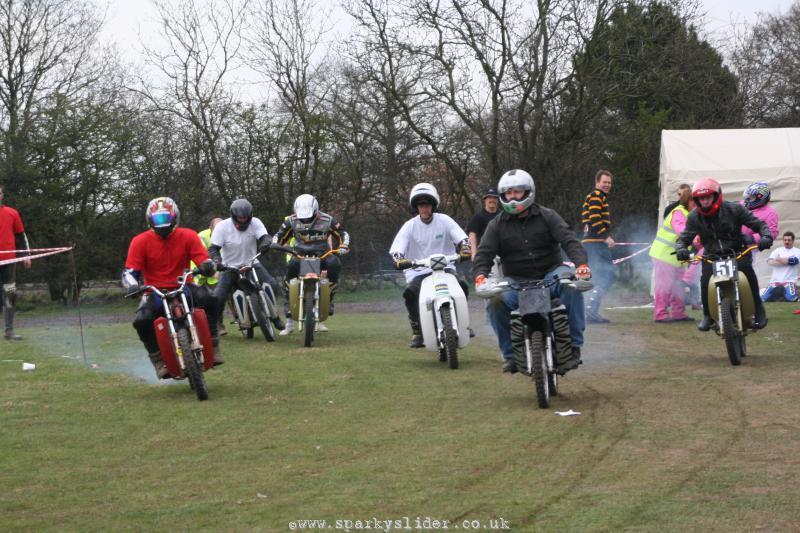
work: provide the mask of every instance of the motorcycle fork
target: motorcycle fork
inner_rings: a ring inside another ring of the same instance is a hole
[[[314,283],[314,303],[315,323],[317,322],[317,318],[319,315],[318,309],[319,299],[319,279],[315,277],[310,277],[306,278],[301,278],[301,283],[300,283],[298,300],[299,312],[299,331],[302,331],[303,326],[305,319],[305,308],[304,301],[305,287],[306,283]]]
[[[552,347],[550,327],[550,322],[547,316],[538,313],[522,317],[523,323],[527,369],[530,374],[533,371],[532,346],[531,340],[533,332],[541,330],[545,339],[546,359],[548,372],[552,373],[554,367],[552,353]]]

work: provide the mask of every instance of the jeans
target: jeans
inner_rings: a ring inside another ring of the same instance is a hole
[[[490,323],[497,337],[499,346],[504,359],[513,359],[513,353],[511,335],[511,312],[518,308],[518,296],[517,291],[507,291],[492,299],[488,308]],[[550,287],[550,298],[557,298],[565,305],[569,319],[571,343],[573,347],[582,347],[584,343],[585,320],[583,294],[576,290],[558,282]],[[569,267],[560,266],[546,274],[545,278],[550,279],[565,272],[573,272]]]

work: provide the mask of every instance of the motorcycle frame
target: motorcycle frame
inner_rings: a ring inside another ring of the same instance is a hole
[[[456,333],[456,338],[460,337],[458,326],[458,319],[455,308],[455,302],[450,293],[447,281],[447,276],[454,276],[443,268],[432,271],[431,277],[434,288],[434,299],[430,302],[429,307],[433,312],[437,335],[437,344],[440,350],[444,348],[446,335],[441,317],[441,309],[444,305],[448,305],[453,312],[453,316],[452,326]]]
[[[269,319],[273,318],[267,299],[266,290],[267,284],[259,279],[256,269],[251,264],[246,272],[238,272],[239,277],[235,283],[236,289],[231,296],[234,302],[233,307],[237,316],[240,331],[254,326],[253,321],[255,313],[249,298],[245,297],[253,293],[258,293]],[[243,295],[241,309],[236,299],[239,292]],[[275,301],[273,293],[273,302]]]
[[[191,341],[191,352],[200,354],[199,361],[201,367],[204,366],[204,357],[202,347],[199,342],[199,338],[183,284],[177,290],[163,293],[154,288],[153,291],[161,297],[165,316],[169,327],[170,335],[182,373],[185,371],[184,355],[179,345],[175,323],[177,320],[184,319],[189,329]],[[179,318],[174,317],[173,310],[179,306],[182,307],[183,316]]]

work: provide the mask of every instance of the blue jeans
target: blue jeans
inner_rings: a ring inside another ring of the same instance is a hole
[[[513,359],[513,355],[511,335],[511,312],[518,308],[518,296],[517,291],[505,291],[491,301],[487,309],[490,323],[497,337],[499,346],[505,359]],[[573,347],[582,347],[584,343],[585,320],[583,294],[576,290],[559,283],[550,286],[550,294],[551,298],[557,297],[566,308],[570,326],[571,343]],[[545,278],[550,279],[565,272],[572,272],[571,268],[564,266],[560,266],[546,274]]]

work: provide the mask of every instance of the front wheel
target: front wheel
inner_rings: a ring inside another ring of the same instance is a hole
[[[443,348],[448,364],[451,369],[457,369],[459,365],[458,356],[458,336],[457,332],[454,328],[454,323],[451,306],[443,306],[439,309],[442,322],[442,327],[444,335],[443,344]]]
[[[550,380],[548,377],[548,373],[546,357],[546,349],[543,332],[536,329],[536,331],[530,331],[529,344],[531,352],[532,370],[532,379],[535,385],[538,405],[541,409],[549,407],[550,393]]]
[[[197,358],[191,348],[191,339],[189,330],[185,328],[177,330],[178,342],[183,355],[184,367],[185,374],[188,379],[191,389],[195,391],[198,400],[203,401],[209,399],[208,390],[200,364]]]
[[[304,320],[303,324],[304,332],[304,347],[311,347],[314,341],[315,317],[315,306],[314,289],[311,287],[307,287],[304,296],[303,306],[304,312]]]
[[[550,396],[558,396],[558,373],[546,370],[547,375],[548,387]],[[550,338],[550,345],[548,349],[546,364],[548,368],[555,368],[555,352],[557,345],[552,335]]]
[[[250,306],[254,317],[265,339],[269,342],[275,341],[275,333],[273,327],[273,325],[268,318],[266,305],[263,294],[253,293],[249,297]]]
[[[735,315],[735,306],[733,300],[728,296],[722,298],[720,305],[720,310],[723,334],[729,358],[732,365],[737,366],[741,364],[744,348],[743,334],[738,330]]]

